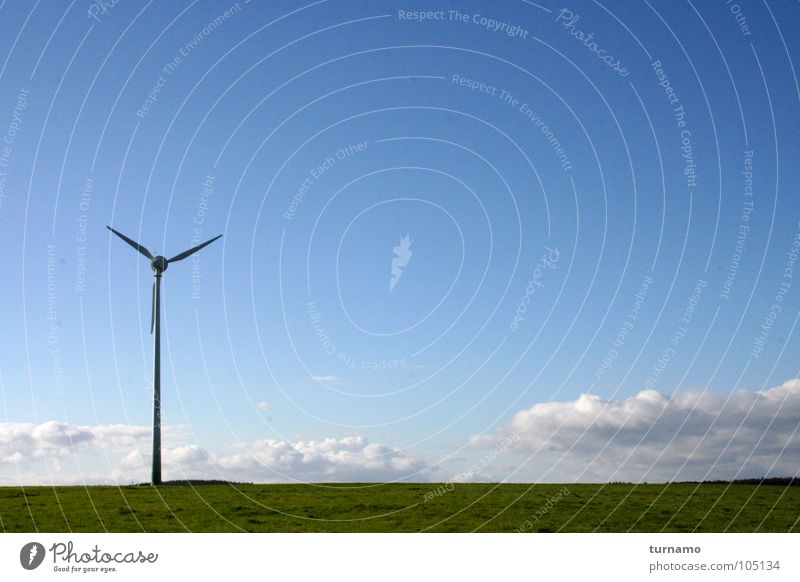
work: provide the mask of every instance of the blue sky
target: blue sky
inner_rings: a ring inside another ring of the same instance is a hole
[[[582,421],[590,431],[618,406],[636,425],[638,395],[649,388],[663,395],[703,394],[719,405],[699,435],[717,434],[719,426],[745,427],[751,441],[739,443],[739,432],[709,446],[711,475],[796,471],[796,458],[771,449],[758,464],[727,462],[725,443],[753,453],[764,436],[793,441],[800,408],[793,383],[782,404],[751,427],[752,415],[724,423],[733,394],[778,388],[798,376],[796,326],[800,295],[790,256],[800,227],[798,139],[800,93],[795,70],[797,5],[789,3],[551,2],[229,2],[34,3],[7,1],[0,8],[0,131],[5,139],[0,220],[6,282],[0,288],[3,319],[0,363],[5,449],[0,476],[74,481],[76,471],[95,481],[119,468],[75,444],[37,449],[46,466],[9,461],[27,433],[45,424],[61,436],[83,426],[93,443],[99,426],[147,427],[151,419],[150,269],[146,261],[105,230],[108,224],[167,257],[220,233],[225,236],[192,259],[171,266],[164,279],[163,423],[175,427],[175,444],[225,468],[236,447],[255,455],[257,444],[331,443],[365,453],[364,443],[378,443],[403,461],[385,472],[312,474],[314,478],[441,479],[465,470],[510,429],[519,439],[481,471],[480,479],[603,479],[607,473],[579,474],[581,446],[568,446],[564,462],[541,458],[541,450],[553,450],[559,428],[544,435],[513,424],[545,403],[580,404],[582,394],[607,404]],[[407,235],[411,254],[391,289],[394,249]],[[193,469],[175,459],[170,475]],[[658,476],[685,475],[670,464]],[[623,476],[639,480],[644,471],[633,467]],[[598,437],[626,451],[615,435]],[[146,454],[146,432],[134,439]],[[51,454],[70,468],[50,467]],[[664,434],[682,435],[683,423]]]

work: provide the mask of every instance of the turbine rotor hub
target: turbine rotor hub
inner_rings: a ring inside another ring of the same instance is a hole
[[[167,269],[168,265],[168,260],[163,256],[159,255],[152,259],[151,263],[151,267],[153,271],[159,274],[163,272]]]

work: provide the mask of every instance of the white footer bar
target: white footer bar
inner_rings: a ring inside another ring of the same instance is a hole
[[[789,534],[40,534],[4,534],[0,536],[0,580],[146,580],[266,580],[387,581],[470,580],[619,580],[800,580],[798,536]]]

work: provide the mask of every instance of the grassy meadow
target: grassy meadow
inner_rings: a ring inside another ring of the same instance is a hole
[[[68,487],[0,487],[0,532],[445,532],[800,532],[800,486],[737,484],[570,484],[566,485],[484,484],[388,484],[261,485],[255,484],[205,484]]]

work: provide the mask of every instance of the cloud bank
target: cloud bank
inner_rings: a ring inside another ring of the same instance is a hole
[[[466,457],[457,459],[449,470],[433,467],[417,455],[357,436],[295,441],[268,439],[239,443],[220,450],[208,450],[192,442],[190,426],[164,426],[163,466],[165,479],[216,479],[268,483],[291,482],[382,482],[442,480],[452,472],[453,480],[529,482],[617,481],[652,482],[790,476],[800,473],[800,381],[794,380],[758,393],[740,390],[724,396],[697,390],[666,395],[650,390],[617,400],[586,394],[573,401],[542,403],[517,413],[510,422],[490,435],[472,437]],[[52,421],[40,424],[0,423],[0,485],[135,483],[149,480],[151,427],[116,425],[81,426]]]
[[[345,482],[364,481],[379,482],[401,480],[424,481],[425,462],[404,451],[375,443],[362,436],[291,442],[269,439],[237,444],[221,452],[210,451],[189,442],[189,431],[187,426],[164,427],[162,462],[164,479],[218,479],[259,482]],[[135,483],[149,481],[151,427],[123,425],[80,426],[51,421],[40,424],[0,423],[0,485]]]
[[[539,404],[517,413],[511,422],[490,436],[472,437],[470,445],[479,449],[489,448],[510,437],[515,437],[510,450],[518,454],[519,466],[527,460],[526,466],[508,479],[514,481],[655,481],[721,479],[796,475],[800,469],[800,381],[793,380],[761,392],[738,390],[727,396],[694,390],[667,396],[648,389],[624,400],[606,400],[594,395],[584,394],[574,401]]]

